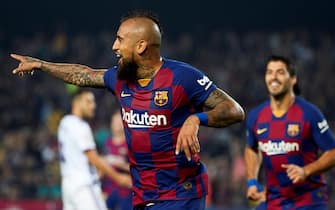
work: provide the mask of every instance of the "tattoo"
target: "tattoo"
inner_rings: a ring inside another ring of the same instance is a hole
[[[91,68],[83,65],[77,64],[64,64],[44,62],[42,64],[41,70],[46,72],[68,83],[70,83],[78,86],[93,87],[97,87],[101,88],[105,86],[104,83],[103,76],[106,71],[107,70],[94,70]]]
[[[141,66],[142,67],[138,68],[142,70],[138,71],[137,75],[138,79],[151,79],[156,72],[156,70],[154,68]]]
[[[204,106],[210,110],[206,112],[208,116],[208,125],[212,127],[225,127],[230,125],[234,123],[242,121],[244,118],[244,112],[240,105],[232,98],[226,93],[220,89],[216,89],[211,93],[207,99],[204,104]]]
[[[212,92],[209,96],[205,102],[204,106],[210,109],[213,109],[217,104],[229,98],[229,96],[223,91],[219,89],[217,89],[213,91]]]

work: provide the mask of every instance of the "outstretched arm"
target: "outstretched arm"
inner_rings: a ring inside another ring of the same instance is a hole
[[[218,88],[212,92],[207,99],[203,105],[210,110],[203,114],[207,115],[208,119],[207,125],[211,127],[225,127],[237,122],[239,122],[243,120],[245,116],[244,112],[242,108],[235,100],[222,90]],[[195,115],[190,115],[185,121],[180,131],[177,139],[176,150],[176,154],[179,154],[180,151],[184,151],[187,158],[191,161],[191,153],[197,153],[200,151],[200,147],[197,135],[200,123],[199,117]]]
[[[95,70],[87,66],[82,65],[78,64],[74,64],[54,63],[48,62],[35,58],[13,54],[10,56],[20,62],[17,68],[13,70],[13,74],[18,74],[21,76],[25,73],[32,73],[36,70],[40,70],[48,73],[53,76],[58,78],[68,83],[80,86],[95,87],[105,87],[103,78],[104,72],[105,74],[106,69],[100,70]]]

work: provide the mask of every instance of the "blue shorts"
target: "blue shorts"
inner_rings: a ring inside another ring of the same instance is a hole
[[[201,197],[203,198],[197,198],[185,200],[173,200],[161,201],[157,201],[143,205],[139,205],[135,206],[133,210],[187,210],[205,210],[205,197]]]
[[[327,210],[327,206],[322,204],[318,205],[315,205],[303,207],[297,208],[293,208],[296,210]],[[272,208],[270,207],[268,207],[266,202],[262,202],[261,204],[256,207],[256,210],[268,210]],[[280,209],[285,210],[289,210],[294,209],[290,206],[284,206]]]
[[[120,196],[118,191],[112,191],[108,196],[106,200],[106,202],[108,209],[112,209],[127,210],[132,210],[132,196],[130,192],[128,197],[124,197]]]

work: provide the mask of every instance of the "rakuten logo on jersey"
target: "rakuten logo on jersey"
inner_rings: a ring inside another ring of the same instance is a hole
[[[122,110],[122,119],[126,122],[127,122],[129,128],[151,128],[155,126],[163,126],[167,125],[167,117],[164,115],[149,115],[148,112],[141,113],[137,113],[132,110],[131,109],[128,113],[123,107]]]
[[[287,142],[283,141],[277,142],[272,142],[271,140],[265,143],[261,142],[259,142],[259,146],[260,150],[268,155],[272,155],[285,154],[290,152],[299,151],[299,144],[294,142]]]

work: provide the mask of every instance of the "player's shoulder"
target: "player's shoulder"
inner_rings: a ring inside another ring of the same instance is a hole
[[[313,120],[317,119],[324,118],[322,113],[320,109],[314,104],[308,101],[307,100],[300,97],[296,97],[295,104],[299,106],[303,112],[305,117],[305,119]]]
[[[117,73],[118,66],[113,66],[109,68],[104,72],[104,77],[114,75],[118,74]]]
[[[165,68],[169,68],[174,74],[180,74],[185,76],[188,74],[190,74],[200,72],[200,70],[193,66],[187,63],[181,61],[165,58],[163,58],[164,64],[163,64]]]
[[[260,115],[260,114],[264,109],[269,108],[270,104],[270,102],[268,99],[257,106],[251,109],[247,113],[246,119],[246,123],[247,127],[252,127],[257,121]]]
[[[266,108],[268,108],[270,104],[270,101],[268,100],[266,100],[264,101],[260,104],[250,110],[247,114],[247,115],[248,118],[252,118],[257,117],[260,112]]]
[[[117,71],[118,67],[119,66],[114,65],[116,66],[113,66],[107,69],[106,72],[110,71],[115,72]]]
[[[85,121],[78,117],[74,115],[68,114],[63,117],[60,122],[60,128],[65,127],[70,127],[79,129],[82,128],[86,128],[88,125]]]
[[[295,100],[295,104],[301,107],[303,110],[308,111],[318,111],[319,109],[318,107],[305,99],[300,97],[296,97]]]

